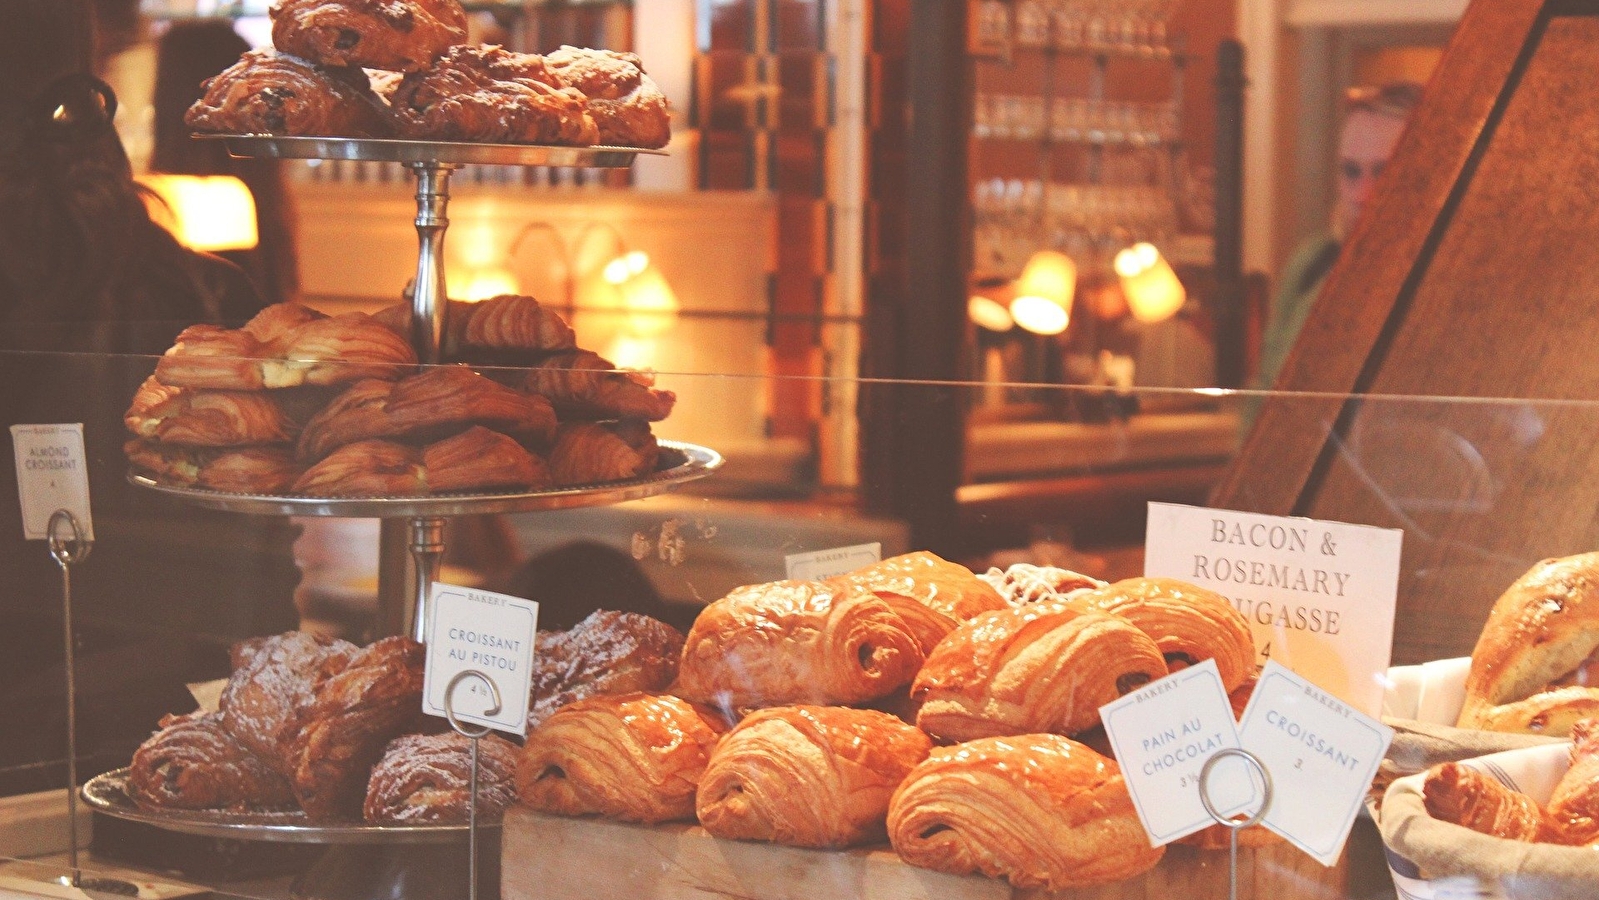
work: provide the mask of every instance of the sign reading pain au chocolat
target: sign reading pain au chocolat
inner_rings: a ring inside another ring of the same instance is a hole
[[[1364,713],[1377,715],[1381,707],[1382,687],[1378,677],[1388,668],[1403,532],[1393,529],[1151,502],[1146,535],[1145,576],[1178,578],[1226,595],[1249,622],[1261,660],[1275,659]]]

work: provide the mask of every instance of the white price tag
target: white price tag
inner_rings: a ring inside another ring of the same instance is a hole
[[[1199,796],[1199,777],[1205,762],[1220,750],[1240,747],[1234,715],[1213,659],[1146,685],[1100,708],[1101,718],[1140,819],[1150,837],[1152,846],[1161,846],[1215,824]],[[1241,759],[1227,758],[1214,767],[1208,780],[1207,794],[1218,811],[1229,816],[1259,807],[1260,788]]]
[[[1262,823],[1328,867],[1335,864],[1394,733],[1392,729],[1354,709],[1282,665],[1267,662],[1238,728],[1243,746],[1260,760],[1273,779],[1273,796]]]
[[[820,580],[843,574],[881,561],[881,543],[870,543],[807,553],[785,555],[787,578],[791,580]]]
[[[1261,660],[1276,659],[1370,716],[1381,713],[1384,674],[1389,665],[1403,534],[1400,530],[1151,502],[1148,509],[1145,576],[1176,578],[1214,590],[1229,598],[1249,622]]]
[[[49,519],[58,510],[65,509],[74,516],[85,540],[93,540],[87,465],[82,424],[51,424],[47,425],[12,425],[10,429],[14,447],[24,534],[27,540],[49,539]]]
[[[538,610],[537,602],[506,595],[434,582],[431,587],[423,708],[425,714],[446,717],[445,692],[453,679],[463,671],[475,671],[492,682],[501,702],[498,711],[490,715],[493,696],[480,678],[469,676],[456,685],[451,701],[457,719],[525,736],[528,714]]]

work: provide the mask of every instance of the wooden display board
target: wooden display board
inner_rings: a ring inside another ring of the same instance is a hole
[[[1468,9],[1379,185],[1372,207],[1350,238],[1276,384],[1277,390],[1356,395],[1350,398],[1275,398],[1265,404],[1244,448],[1212,501],[1216,506],[1403,528],[1407,534],[1393,661],[1407,663],[1470,653],[1489,607],[1509,583],[1539,559],[1599,549],[1599,414],[1592,409],[1531,404],[1499,407],[1398,401],[1376,395],[1599,399],[1599,132],[1599,2],[1590,0],[1477,0]]]

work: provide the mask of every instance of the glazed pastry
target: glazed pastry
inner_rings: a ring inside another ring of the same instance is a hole
[[[274,446],[206,449],[162,445],[146,440],[135,439],[124,444],[124,450],[131,464],[160,483],[183,487],[199,487],[234,493],[274,494],[287,492],[304,471],[296,463],[288,447]]]
[[[124,417],[125,424],[133,434],[163,443],[199,447],[228,447],[285,442],[292,439],[298,428],[271,395],[261,392],[196,390],[163,386],[152,376],[141,385]]]
[[[203,83],[204,95],[188,109],[184,122],[196,131],[238,134],[362,137],[385,137],[391,130],[380,103],[360,69],[332,69],[319,67],[305,60],[269,48],[246,52],[238,62]]]
[[[1587,719],[1576,723],[1571,729],[1572,745],[1570,767],[1557,784],[1546,807],[1549,818],[1558,830],[1562,843],[1587,845],[1599,842],[1599,719]]]
[[[806,581],[784,581],[738,588],[702,609],[687,636],[674,694],[726,710],[794,704],[852,704],[887,696],[913,679],[924,658],[913,631],[887,603],[863,589]]]
[[[659,447],[647,423],[638,420],[612,423],[573,422],[560,424],[548,458],[552,480],[559,486],[575,486],[643,477],[654,471],[659,458]]]
[[[1127,879],[1150,869],[1162,858],[1164,848],[1151,848],[1116,763],[1067,738],[1051,735],[1025,735],[1011,738],[990,738],[933,750],[928,759],[910,773],[891,799],[887,824],[890,841],[901,857],[913,865],[958,874],[978,873],[1003,878],[1018,888],[1041,887],[1056,891]]]
[[[1253,638],[1243,615],[1222,595],[1175,579],[1157,578],[1130,578],[1077,597],[1082,603],[1125,618],[1154,639],[1164,656],[1168,669],[1173,672],[1214,658],[1223,683],[1230,693],[1255,670],[1256,658]]]
[[[297,800],[313,822],[359,817],[371,772],[389,742],[414,720],[422,699],[425,647],[405,636],[386,637],[354,654],[346,667],[319,685],[294,745],[296,764],[291,780]]]
[[[994,567],[979,577],[993,587],[1013,606],[1046,600],[1066,599],[1078,592],[1106,587],[1107,583],[1083,574],[1056,567],[1016,563],[1003,570]]]
[[[1154,641],[1125,619],[1056,601],[984,613],[954,629],[931,653],[912,686],[911,697],[922,702],[916,725],[936,737],[952,742],[1001,735],[1040,733],[1075,734],[1099,725],[1099,707],[1169,672]]]
[[[726,838],[767,841],[800,847],[837,848],[883,840],[890,797],[909,772],[926,758],[932,746],[927,735],[893,717],[877,711],[839,707],[796,706],[761,710],[744,719],[717,744],[699,784],[695,807],[702,826],[713,835]]]
[[[458,0],[280,0],[269,10],[272,22],[272,43],[278,50],[330,67],[359,66],[385,70],[410,71],[420,70],[453,45],[466,42],[466,15]]]
[[[310,467],[296,480],[291,489],[294,494],[325,497],[390,496],[418,496],[427,494],[428,485],[422,451],[416,448],[384,440],[366,440],[344,445]]]
[[[1495,603],[1472,654],[1464,704],[1458,723],[1460,727],[1566,736],[1578,720],[1599,716],[1599,687],[1581,684],[1599,648],[1599,552],[1541,561],[1508,588]]]
[[[653,389],[654,377],[648,373],[616,369],[614,365],[598,355],[586,350],[573,350],[554,355],[529,370],[523,386],[525,391],[549,399],[561,421],[631,419],[660,422],[670,414],[677,398],[673,392]]]
[[[370,379],[355,383],[306,424],[296,451],[303,460],[314,461],[346,444],[375,438],[429,440],[457,432],[474,424],[539,443],[551,439],[557,426],[554,412],[547,401],[512,390],[463,366],[441,366],[392,382]]]
[[[1556,836],[1558,831],[1539,805],[1531,797],[1512,790],[1497,780],[1474,769],[1454,762],[1449,762],[1434,767],[1428,772],[1423,783],[1424,804],[1430,816],[1492,836],[1527,842],[1547,841]]]
[[[273,810],[293,806],[293,796],[286,779],[249,751],[224,728],[219,714],[195,714],[163,717],[160,730],[134,752],[127,779],[128,796],[137,804],[147,809],[213,809],[235,811]]]
[[[502,295],[479,302],[448,301],[442,351],[446,360],[490,364],[495,360],[472,351],[527,351],[539,354],[573,349],[575,336],[568,323],[555,311],[543,306],[533,297],[520,295]],[[412,311],[409,303],[401,303],[384,308],[374,315],[375,319],[400,335],[409,339]]]
[[[963,566],[949,562],[927,551],[919,551],[894,557],[828,580],[832,583],[858,586],[873,593],[892,607],[913,631],[925,655],[956,626],[982,612],[1006,608],[1006,603],[999,593]]]
[[[373,824],[466,824],[469,818],[470,780],[470,738],[451,732],[431,735],[411,734],[390,741],[368,778],[362,818]],[[491,823],[501,820],[504,809],[516,799],[513,785],[517,748],[502,738],[490,733],[479,740],[478,822]]]
[[[629,53],[563,46],[546,57],[547,65],[570,87],[578,89],[587,99],[587,110],[594,120],[598,133],[597,142],[609,146],[662,148],[670,141],[670,123],[666,97],[650,77],[644,73],[639,56]]]
[[[582,92],[566,87],[541,56],[511,52],[497,46],[454,46],[425,69],[408,74],[387,97],[401,137],[424,140],[546,144],[589,146],[597,142],[599,133]]]
[[[529,727],[536,728],[563,706],[591,697],[663,690],[675,679],[684,641],[683,635],[667,623],[636,613],[598,610],[567,631],[540,631],[536,638]]]
[[[260,332],[276,334],[271,340],[260,340],[248,327],[234,330],[199,324],[185,329],[158,363],[154,377],[166,386],[248,391],[314,385],[325,386],[345,384],[368,378],[396,379],[410,369],[417,360],[408,342],[363,313],[350,313],[336,317],[314,319],[283,331],[258,328]]]
[[[290,632],[265,639],[233,673],[222,694],[219,705],[223,725],[234,738],[279,773],[290,776],[298,764],[297,739],[322,685],[348,665],[359,649],[350,643],[304,632]]]
[[[719,715],[670,695],[630,693],[595,697],[563,706],[530,734],[517,767],[517,792],[523,803],[541,811],[571,816],[598,814],[611,819],[650,824],[695,818],[695,791],[712,751],[727,725]]]

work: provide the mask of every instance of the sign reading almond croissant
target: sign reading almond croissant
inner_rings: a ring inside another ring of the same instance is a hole
[[[1379,678],[1389,664],[1403,533],[1394,529],[1151,502],[1146,533],[1145,575],[1182,579],[1225,595],[1248,621],[1261,662],[1270,659],[1282,663],[1360,711],[1376,716],[1381,709],[1382,687]]]

